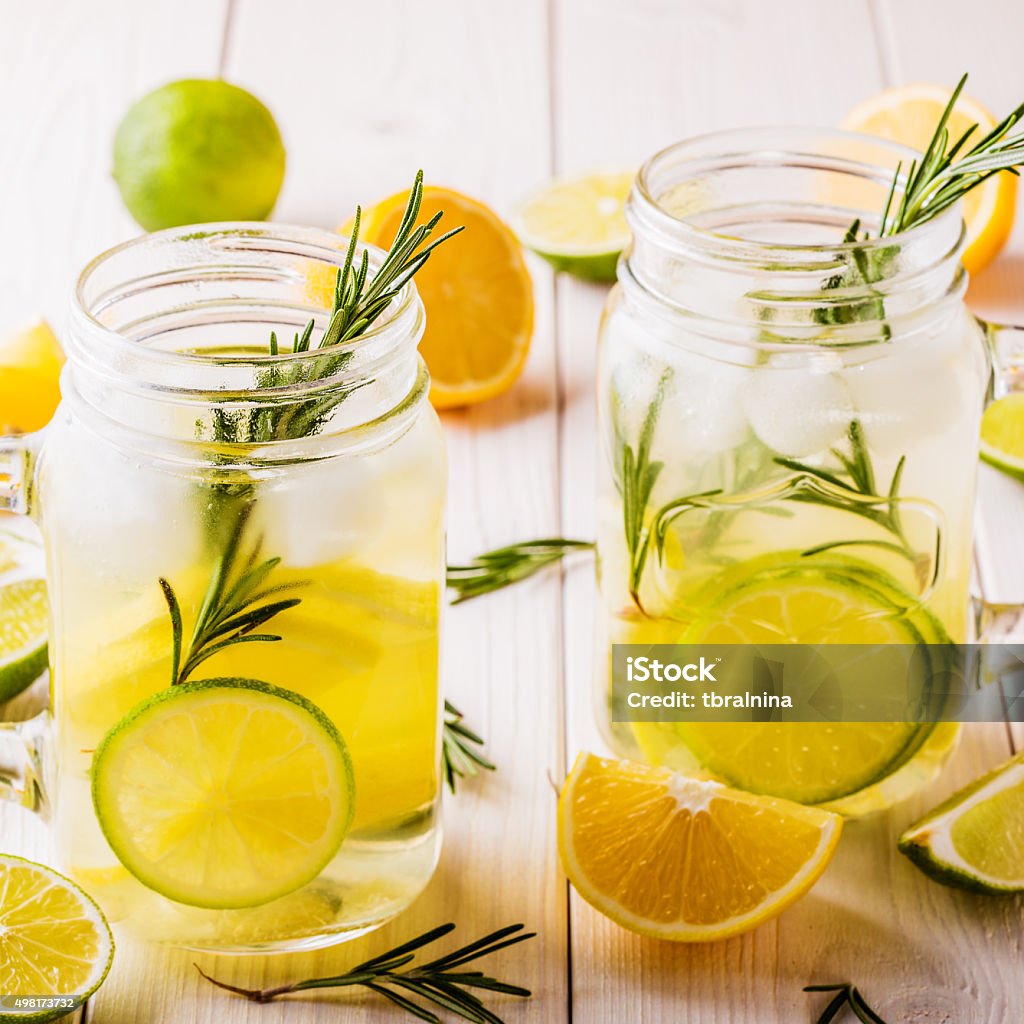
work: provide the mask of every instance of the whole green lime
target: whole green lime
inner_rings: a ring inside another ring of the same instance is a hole
[[[220,221],[265,219],[274,207],[285,173],[285,152],[280,133],[271,112],[250,92],[220,80],[181,80],[158,88],[137,101],[123,117],[115,135],[113,174],[127,208],[145,230],[156,230],[186,224]]]

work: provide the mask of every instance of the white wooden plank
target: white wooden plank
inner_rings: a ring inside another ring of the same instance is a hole
[[[215,76],[226,0],[188,0],[135,4],[121,0],[98,0],[87,5],[65,0],[39,5],[0,0],[0,119],[5,143],[0,148],[0,220],[5,244],[0,252],[0,324],[20,311],[45,314],[57,324],[63,323],[72,285],[84,263],[105,248],[140,232],[125,210],[111,176],[113,133],[128,104],[150,89],[176,77]]]
[[[807,982],[854,979],[895,1020],[916,1014],[995,1023],[1018,996],[1008,986],[1007,965],[988,948],[1012,949],[1006,934],[1016,923],[1004,906],[961,898],[922,878],[894,849],[895,836],[923,809],[1005,755],[1008,748],[1003,725],[976,730],[931,790],[886,816],[850,825],[836,860],[812,894],[778,920],[741,939],[701,946],[679,947],[637,938],[610,924],[573,896],[570,901],[574,1020],[771,1024],[812,1018],[809,999],[800,990]],[[559,170],[632,161],[677,138],[721,127],[776,122],[837,123],[850,105],[882,86],[874,31],[866,5],[654,3],[627,5],[562,0],[557,24],[556,101]],[[563,435],[563,533],[593,536],[593,338],[602,297],[599,289],[565,280],[559,283],[559,337],[565,408]],[[592,581],[582,572],[568,575],[565,587],[568,750],[602,747],[592,719],[593,621]]]

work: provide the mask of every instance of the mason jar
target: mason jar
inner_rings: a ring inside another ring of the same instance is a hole
[[[175,229],[141,237],[98,256],[83,272],[74,293],[60,408],[45,432],[4,442],[9,470],[5,504],[35,518],[45,542],[50,603],[52,699],[40,759],[61,862],[115,920],[151,939],[213,950],[289,950],[324,945],[363,933],[399,913],[423,890],[439,854],[440,703],[438,630],[444,583],[445,452],[438,419],[427,401],[429,377],[417,351],[425,313],[411,282],[367,333],[339,346],[317,349],[348,240],[324,231],[259,224]],[[309,317],[316,326],[307,350],[292,351]],[[384,254],[369,246],[371,274]]]
[[[598,684],[599,717],[618,752],[685,770],[702,769],[736,786],[857,813],[884,806],[933,774],[956,740],[955,723],[768,722],[746,712],[745,721],[632,721],[608,688],[613,645],[947,644],[968,639],[972,535],[980,418],[991,384],[990,340],[999,364],[1021,364],[1018,335],[979,323],[964,306],[963,226],[958,206],[893,237],[877,237],[897,166],[908,167],[915,153],[873,138],[817,129],[757,129],[713,134],[674,145],[651,158],[640,171],[626,207],[633,238],[606,306],[600,333],[598,384],[600,446],[598,534],[602,646]],[[1013,383],[1003,374],[997,392]]]

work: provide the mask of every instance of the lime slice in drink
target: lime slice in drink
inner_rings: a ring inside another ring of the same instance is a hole
[[[513,220],[513,225],[522,243],[550,263],[554,268],[588,280],[614,282],[617,260],[630,238],[624,212],[624,205],[635,175],[633,171],[593,172],[581,177],[558,179],[545,185],[533,193],[522,203]]]
[[[1024,482],[1024,392],[1008,395],[990,404],[982,415],[980,456],[987,462],[1003,472]]]
[[[100,986],[109,970],[115,948],[110,929],[98,905],[73,882],[42,864],[0,853],[0,993],[9,1000],[18,996],[86,998]],[[38,1024],[66,1016],[70,1009],[58,1007],[15,1012],[9,1001],[0,1019]]]
[[[942,884],[987,893],[1024,892],[1024,754],[1020,754],[955,794],[903,833],[898,842],[899,850],[907,856],[925,873]]]
[[[47,663],[48,607],[45,581],[34,579],[13,580],[0,586],[0,701],[10,700],[33,682],[45,668]]]
[[[872,568],[838,560],[834,564],[790,563],[756,571],[745,580],[696,602],[705,609],[679,639],[688,644],[771,644],[776,643],[919,644],[941,632],[941,626],[893,581]],[[927,739],[934,726],[909,722],[679,722],[674,728],[688,750],[702,766],[735,787],[811,804],[836,801],[877,783],[909,760]],[[738,566],[731,579],[741,578]]]
[[[293,891],[315,878],[336,853],[350,826],[354,802],[354,778],[346,744],[332,722],[316,705],[298,694],[256,680],[219,678],[172,687],[141,703],[107,734],[94,756],[92,787],[94,807],[102,832],[124,866],[148,887],[177,902],[209,908],[255,907]]]

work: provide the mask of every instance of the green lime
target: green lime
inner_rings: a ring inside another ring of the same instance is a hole
[[[21,579],[0,585],[0,702],[9,700],[24,690],[40,675],[47,665],[48,610],[46,583],[37,579]]]
[[[1024,392],[1017,392],[1006,396],[991,403],[984,412],[981,427],[981,457],[996,468],[1019,480],[1024,481]]]
[[[611,282],[615,280],[618,257],[628,243],[630,235],[624,212],[625,203],[635,175],[633,171],[592,172],[579,177],[554,180],[538,189],[521,204],[514,218],[514,227],[522,243],[556,268],[587,280]]]
[[[156,694],[129,712],[103,739],[93,760],[92,793],[96,816],[105,837],[123,865],[143,884],[178,903],[211,908],[256,907],[296,890],[315,878],[336,854],[350,826],[354,807],[354,778],[347,746],[335,726],[319,707],[299,694],[255,680],[219,678],[176,686]]]
[[[919,644],[936,641],[942,626],[894,581],[874,568],[848,559],[825,563],[773,561],[736,566],[727,574],[730,584],[698,596],[694,604],[704,609],[679,640],[688,644]],[[896,721],[868,722],[813,722],[683,721],[674,726],[680,739],[701,765],[730,784],[749,791],[814,804],[837,801],[881,781],[913,757],[932,732],[934,725]],[[923,673],[921,699],[927,699],[930,673]],[[843,692],[857,692],[857,679],[845,683]],[[831,665],[830,675],[840,671]]]
[[[0,1020],[41,1024],[67,1016],[68,1006],[15,1009],[9,1001],[18,996],[84,1000],[96,991],[108,973],[114,953],[114,943],[108,923],[97,904],[75,884],[47,866],[10,855],[0,854],[0,977],[7,1004],[0,1012]]]
[[[115,136],[113,174],[127,208],[142,227],[150,231],[186,224],[220,221],[263,220],[271,213],[282,185],[285,168],[285,149],[272,113],[251,93],[221,80],[181,80],[158,88],[135,103],[120,122]]]
[[[955,794],[905,831],[898,840],[898,848],[925,873],[942,884],[987,893],[1007,893],[1024,892],[1024,754],[1020,754]]]

